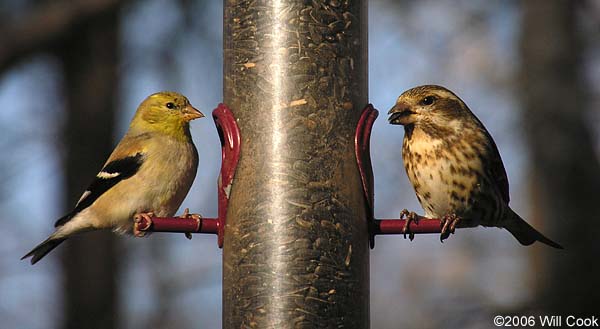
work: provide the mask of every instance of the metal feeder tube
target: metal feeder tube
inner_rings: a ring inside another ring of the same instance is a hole
[[[232,186],[224,235],[223,276],[223,328],[369,328],[369,241],[368,218],[360,175],[354,153],[355,128],[367,100],[367,18],[366,1],[229,1],[224,1],[224,101],[231,109],[237,119],[242,138],[240,160]]]

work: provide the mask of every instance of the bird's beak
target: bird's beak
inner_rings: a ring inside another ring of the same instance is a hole
[[[182,112],[184,115],[184,119],[189,122],[189,121],[200,118],[204,117],[204,114],[199,111],[190,104],[187,105],[187,106],[183,108]]]
[[[397,102],[393,108],[388,112],[389,117],[388,120],[390,124],[398,124],[403,125],[411,123],[412,120],[408,120],[410,116],[415,113],[411,108],[409,104],[402,102]]]

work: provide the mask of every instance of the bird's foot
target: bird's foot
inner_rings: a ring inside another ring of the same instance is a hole
[[[178,217],[183,218],[191,218],[195,219],[198,223],[199,226],[201,221],[202,217],[200,214],[190,214],[189,212],[189,208],[185,208],[184,211],[184,213],[180,216]],[[192,233],[188,232],[184,233],[186,238],[188,238],[190,241],[192,238]]]
[[[144,231],[144,230],[148,228],[152,225],[152,219],[150,218],[154,217],[154,213],[152,212],[148,212],[146,213],[138,213],[134,215],[133,235],[136,237],[143,237],[148,233]],[[143,228],[139,226],[143,224]],[[139,229],[142,228],[143,230]]]
[[[442,217],[440,221],[441,223],[441,230],[440,241],[442,242],[450,236],[450,234],[454,234],[455,232],[456,227],[460,221],[460,217],[453,213],[454,214],[448,214]]]
[[[404,237],[406,240],[406,235],[408,232],[410,242],[414,239],[414,233],[410,231],[410,223],[413,222],[416,224],[418,223],[419,219],[418,215],[414,212],[406,210],[408,209],[403,209],[400,213],[400,219],[401,219],[405,218],[406,220],[402,230]]]

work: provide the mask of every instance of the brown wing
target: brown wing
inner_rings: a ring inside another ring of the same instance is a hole
[[[507,204],[510,200],[509,193],[509,184],[506,172],[500,154],[496,145],[493,139],[489,133],[480,122],[482,130],[484,133],[488,142],[488,149],[489,153],[487,158],[486,169],[485,169],[496,186],[500,192],[503,199]]]

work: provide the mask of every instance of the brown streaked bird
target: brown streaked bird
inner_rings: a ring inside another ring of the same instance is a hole
[[[466,227],[484,226],[505,228],[523,245],[529,245],[538,241],[553,247],[563,249],[560,245],[544,236],[527,223],[509,207],[509,185],[503,162],[493,139],[481,122],[458,96],[444,87],[433,85],[423,85],[406,91],[398,98],[394,107],[388,112],[390,124],[403,125],[405,130],[402,152],[403,161],[408,177],[414,188],[418,199],[425,212],[426,217],[442,219],[441,240],[447,238],[457,226]],[[412,212],[408,217],[407,223],[418,218]]]

